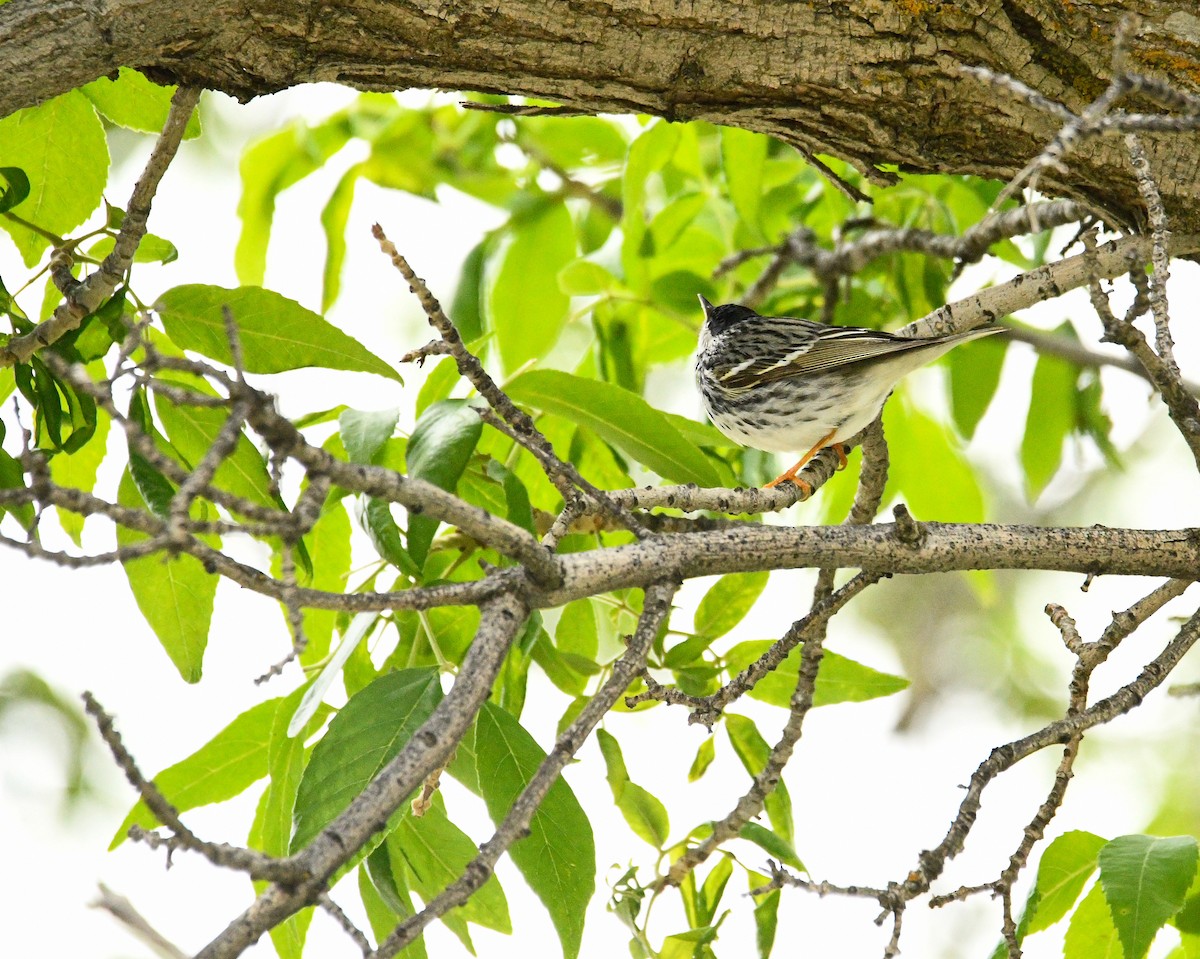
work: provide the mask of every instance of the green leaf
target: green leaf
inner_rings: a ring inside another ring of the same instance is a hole
[[[207,572],[199,561],[190,555],[150,555],[126,561],[122,564],[139,608],[184,680],[191,683],[198,682],[201,676],[203,655],[207,641],[218,577]],[[142,508],[143,500],[128,469],[123,475],[118,488],[118,503],[123,506]],[[149,538],[145,534],[119,525],[116,533],[118,547],[125,547]]]
[[[649,175],[664,167],[679,146],[681,131],[679,126],[660,120],[647,127],[630,145],[622,180],[623,218],[622,264],[628,285],[636,289],[641,289],[646,273],[646,266],[641,254],[642,241],[646,233],[645,200]]]
[[[1099,851],[1100,881],[1127,959],[1143,959],[1160,928],[1182,908],[1186,893],[1196,873],[1198,851],[1196,838],[1190,836],[1162,837],[1129,835],[1115,838]]]
[[[1123,959],[1123,951],[1120,938],[1113,923],[1112,916],[1104,897],[1100,883],[1096,883],[1082,901],[1071,917],[1064,940],[1063,949],[1063,959]]]
[[[350,135],[350,127],[342,113],[312,128],[300,121],[267,136],[248,147],[239,164],[243,187],[237,213],[243,223],[234,258],[238,279],[244,284],[261,284],[265,276],[267,252],[276,200],[279,193],[317,170],[346,144]]]
[[[889,490],[893,486],[906,501],[913,514],[921,518],[961,522],[981,522],[984,517],[983,498],[974,469],[963,455],[960,443],[949,428],[911,405],[894,398],[885,408],[885,432],[891,444]],[[931,472],[938,477],[937,483],[929,483]]]
[[[530,823],[529,835],[512,846],[509,855],[547,910],[559,936],[565,959],[578,957],[586,909],[595,887],[595,849],[591,827],[571,788],[561,778],[555,782]],[[460,745],[448,772],[483,799],[494,822],[499,823],[547,755],[518,722],[502,709],[488,701]]]
[[[173,262],[178,259],[178,250],[172,242],[153,234],[145,234],[139,242],[134,257],[134,263],[148,263],[153,262],[165,264]],[[88,248],[87,254],[96,259],[102,260],[110,254],[115,247],[115,237],[106,235]]]
[[[694,782],[700,779],[705,773],[715,758],[715,738],[710,735],[705,738],[697,749],[696,755],[688,772],[687,777],[689,782]]]
[[[720,129],[721,159],[730,198],[738,215],[746,226],[750,228],[752,236],[760,236],[759,223],[759,203],[763,193],[763,176],[769,143],[767,136],[723,125]]]
[[[792,845],[770,830],[758,823],[752,821],[745,824],[739,832],[739,837],[757,845],[775,859],[798,870],[807,871]]]
[[[95,432],[89,442],[73,453],[57,455],[50,459],[49,466],[51,478],[57,486],[89,492],[93,490],[99,467],[105,456],[110,423],[110,417],[99,409]],[[81,537],[86,517],[59,506],[57,512],[60,525],[77,546],[81,546]],[[0,486],[4,482],[0,477]]]
[[[1002,335],[989,337],[981,341],[966,344],[952,351],[947,358],[950,375],[951,405],[955,426],[968,440],[973,436],[996,391],[1007,352],[1007,346]]]
[[[774,889],[764,895],[755,896],[754,916],[758,959],[769,959],[774,944],[778,922],[778,912],[781,895],[781,889]],[[747,873],[751,890],[766,885],[769,879],[756,873]]]
[[[364,465],[377,464],[384,446],[394,433],[400,412],[393,408],[377,411],[344,410],[338,417],[339,429],[343,445],[351,462]]]
[[[175,87],[155,84],[138,71],[121,66],[116,80],[103,77],[91,82],[80,88],[99,112],[114,124],[140,132],[158,134],[164,128]],[[185,128],[184,139],[193,139],[201,134],[201,123],[198,111],[194,110]]]
[[[1036,902],[1026,908],[1026,936],[1045,929],[1062,919],[1075,904],[1087,880],[1096,869],[1097,854],[1107,841],[1101,837],[1086,831],[1074,830],[1059,836],[1047,847],[1040,860],[1035,884]]]
[[[301,780],[295,805],[293,833],[290,848],[293,853],[304,847],[358,795],[383,767],[395,757],[432,713],[443,696],[435,669],[407,669],[384,675],[352,697],[331,721],[327,732],[315,748]]]
[[[176,404],[158,393],[154,399],[155,411],[171,444],[193,469],[204,459],[228,418],[227,411],[217,408]],[[217,467],[213,480],[215,486],[240,497],[265,506],[279,505],[271,489],[271,481],[263,456],[243,432],[239,432],[238,438],[231,453]]]
[[[581,377],[555,370],[532,370],[511,381],[508,386],[509,395],[516,401],[559,416],[590,429],[631,457],[668,480],[711,487],[719,484],[720,480],[715,468],[704,454],[678,431],[665,416],[636,394],[613,384]]]
[[[12,209],[21,217],[54,234],[64,235],[82,223],[100,204],[108,175],[109,155],[103,126],[91,102],[81,91],[74,90],[34,107],[18,111],[0,120],[0,167],[17,167],[26,174],[29,184],[28,196]],[[27,266],[33,266],[50,244],[49,240],[6,218],[0,218],[0,226],[11,235]]]
[[[492,459],[487,462],[485,470],[488,477],[500,484],[505,495],[505,518],[510,522],[525,529],[536,536],[533,514],[528,492],[521,480],[499,460]]]
[[[1075,397],[1079,375],[1078,368],[1066,360],[1050,354],[1040,354],[1034,370],[1030,406],[1021,447],[1021,461],[1025,471],[1027,495],[1031,501],[1041,493],[1061,465],[1064,444],[1075,424]],[[1070,327],[1069,322],[1054,332],[1063,336]]]
[[[814,707],[844,702],[861,702],[895,693],[907,688],[909,682],[904,678],[881,672],[826,649],[821,664],[814,693]],[[776,669],[761,680],[749,693],[750,697],[788,709],[797,684],[801,648],[792,650]],[[724,657],[728,674],[734,676],[761,657],[772,644],[769,640],[738,642]]]
[[[278,707],[285,699],[271,699],[250,708],[238,716],[198,750],[154,776],[153,780],[161,794],[180,812],[233,798],[267,775],[270,735]],[[130,826],[137,824],[150,829],[160,824],[153,814],[140,799],[132,808],[114,835],[109,848],[114,849],[124,842]]]
[[[325,236],[327,248],[323,274],[321,309],[326,313],[337,299],[340,291],[341,275],[346,253],[346,230],[354,196],[355,189],[361,170],[357,164],[342,175],[321,212],[320,219]]]
[[[756,572],[728,574],[719,578],[700,601],[694,617],[694,631],[713,639],[723,636],[740,623],[757,601],[768,583],[769,571]]]
[[[0,448],[0,489],[16,489],[25,488],[24,471],[19,460]],[[33,528],[36,516],[32,503],[26,503],[22,505],[10,505],[0,508],[0,515],[8,511],[27,531]],[[59,516],[64,515],[62,509]]]
[[[407,447],[407,467],[409,475],[429,482],[452,493],[482,434],[482,422],[478,414],[466,400],[444,400],[430,406],[416,423]],[[408,528],[408,552],[419,568],[423,566],[431,543],[439,523],[438,519],[422,514],[410,513]]]
[[[428,809],[421,816],[405,815],[387,836],[386,846],[393,873],[400,867],[404,869],[408,886],[427,903],[460,877],[468,864],[479,852],[477,843],[449,820],[441,794],[435,793]],[[506,897],[494,874],[464,905],[454,910],[445,919],[474,923],[510,935],[512,930]]]
[[[0,178],[4,183],[4,188],[0,195],[0,213],[8,211],[22,202],[30,195],[30,182],[24,171],[16,167],[0,167]]]
[[[178,346],[228,364],[233,363],[222,310],[229,306],[237,326],[246,372],[270,373],[306,367],[372,372],[398,381],[402,378],[393,368],[350,337],[298,303],[272,291],[252,286],[229,289],[203,284],[186,284],[164,292],[156,306],[168,336]]]
[[[575,230],[565,203],[555,202],[536,215],[514,224],[512,239],[497,257],[498,270],[488,292],[487,309],[497,340],[504,369],[514,371],[530,359],[544,357],[556,343],[567,318],[570,298],[558,288],[558,272],[576,256]]]
[[[486,239],[472,248],[464,260],[451,304],[450,315],[464,341],[470,345],[483,335],[484,329],[482,300],[484,265],[488,258],[489,244]],[[458,370],[452,358],[447,358],[444,362]],[[422,412],[419,406],[418,415]]]
[[[305,538],[305,543],[312,560],[312,576],[308,585],[312,588],[336,593],[345,592],[351,564],[351,524],[342,502],[327,502],[313,528]],[[303,608],[303,626],[308,643],[300,658],[306,666],[321,661],[328,653],[338,615],[335,609]]]
[[[359,889],[361,898],[377,943],[385,939],[400,921],[415,914],[408,889],[399,887],[394,879],[385,847],[379,846],[368,858],[359,871]],[[428,959],[423,937],[418,937],[396,955],[403,959]]]
[[[287,855],[296,793],[306,759],[306,741],[324,720],[330,711],[329,707],[322,704],[296,738],[287,736],[288,724],[307,688],[302,686],[280,700],[274,714],[269,737],[267,769],[269,780],[259,805],[249,840],[250,846],[272,856],[282,857]],[[300,959],[313,912],[312,908],[302,910],[270,929],[271,939],[281,959]],[[270,883],[257,880],[254,884],[255,892],[261,894]]]
[[[770,747],[750,719],[736,714],[725,714],[726,729],[735,751],[747,772],[752,776],[757,776],[765,767],[769,757]],[[790,794],[781,778],[773,790],[767,794],[764,804],[774,833],[790,846],[794,844],[794,832]]]
[[[596,735],[607,769],[606,777],[613,795],[614,800],[630,828],[637,836],[660,851],[667,843],[670,829],[668,811],[661,801],[647,791],[630,780],[617,740],[605,730],[597,729]]]
[[[591,296],[614,292],[622,288],[622,284],[608,269],[596,262],[584,259],[578,259],[569,263],[560,270],[557,278],[559,289],[568,296]]]

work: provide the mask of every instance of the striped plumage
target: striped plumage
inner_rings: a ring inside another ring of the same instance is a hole
[[[737,304],[714,306],[700,296],[705,314],[695,364],[697,383],[706,412],[722,434],[744,446],[775,452],[807,452],[797,465],[768,485],[794,479],[799,468],[824,447],[839,445],[873,422],[896,383],[906,374],[931,361],[963,342],[1002,331],[994,326],[946,336],[910,338],[863,328],[829,326],[815,321],[790,317],[765,317]]]

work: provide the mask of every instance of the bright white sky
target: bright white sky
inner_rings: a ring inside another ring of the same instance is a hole
[[[143,770],[153,773],[194,750],[234,715],[266,695],[283,695],[299,682],[291,671],[264,693],[250,681],[287,648],[282,619],[271,603],[222,584],[201,684],[184,686],[142,620],[119,568],[67,573],[0,551],[0,577],[9,585],[0,675],[20,665],[34,669],[70,697],[90,688],[112,713]],[[108,916],[86,908],[100,880],[130,899],[159,930],[187,951],[197,950],[250,902],[248,881],[183,853],[165,873],[161,855],[128,843],[113,855],[103,851],[134,795],[98,748],[92,773],[99,794],[64,825],[56,811],[61,743],[32,711],[0,722],[0,836],[10,868],[0,871],[6,954],[17,956],[79,948],[97,958],[150,955]],[[905,876],[920,850],[939,842],[962,794],[958,788],[992,747],[1031,728],[1000,712],[985,690],[958,690],[935,701],[906,735],[893,733],[906,697],[815,710],[788,774],[801,856],[818,879],[874,886]],[[329,317],[389,361],[429,337],[416,305],[368,234],[377,219],[439,296],[449,302],[460,262],[479,232],[499,222],[495,211],[453,195],[441,206],[361,184],[351,220],[343,298]],[[248,136],[294,114],[321,116],[348,100],[349,91],[315,86],[240,106],[213,96],[220,136],[185,145],[156,200],[150,228],[179,245],[181,260],[160,270],[139,267],[137,290],[148,299],[178,283],[201,281],[232,286],[240,150]],[[1153,812],[1143,790],[1166,774],[1154,750],[1194,715],[1193,703],[1157,696],[1133,717],[1092,738],[1109,744],[1103,758],[1086,748],[1060,822],[1109,836],[1138,830]],[[720,731],[717,762],[701,782],[688,786],[685,773],[705,733],[677,710],[611,718],[634,780],[667,801],[675,835],[727,812],[746,780]],[[1200,525],[1194,466],[1159,414],[1153,442],[1141,441],[1117,492],[1096,493],[1084,514],[1059,521],[1174,527]],[[1046,755],[992,785],[966,852],[954,863],[941,889],[994,879],[1048,786],[1055,757]],[[324,250],[317,214],[338,173],[357,157],[350,155],[283,196],[278,210],[267,285],[316,309]],[[874,903],[785,894],[776,955],[791,955],[798,940],[812,944],[814,954],[877,957],[888,934],[872,925]],[[1066,604],[1088,637],[1107,622],[1108,611],[1148,591],[1144,584],[1100,582],[1090,594],[1079,593],[1079,576],[1022,578],[1023,635],[1061,680],[1070,663],[1040,608],[1049,600]],[[980,899],[933,915],[920,903],[905,917],[904,953],[913,956],[987,955],[998,936],[999,905]],[[364,409],[412,405],[393,382],[365,375],[304,371],[275,378],[286,410],[319,409],[342,402]],[[597,749],[590,743],[567,777],[596,822],[599,862],[615,880],[629,862],[653,863],[612,807]],[[476,932],[481,957],[556,955],[556,939],[544,913],[510,866],[499,869],[519,936]],[[810,595],[811,575],[775,573],[765,600],[732,639],[776,637],[801,610],[794,598]],[[981,431],[990,443],[972,451],[1003,481],[1017,476],[1011,454],[1025,420],[1025,398],[994,407]],[[830,647],[882,669],[903,671],[892,645],[868,621],[841,616],[831,630]],[[1097,687],[1110,692],[1160,649],[1168,628],[1156,625],[1135,636],[1097,677]],[[604,871],[583,944],[587,959],[626,954],[624,928],[605,911]],[[245,798],[222,809],[201,809],[184,817],[203,837],[239,842],[254,808]],[[721,956],[750,956],[753,938],[742,878],[735,873],[725,904],[736,908],[716,946]],[[1140,383],[1119,372],[1105,377],[1119,398],[1120,436],[1132,440],[1148,414]],[[540,677],[531,683],[526,723],[547,746],[563,701]],[[679,413],[698,415],[685,366],[656,378],[656,398]],[[358,950],[320,915],[309,933],[313,956],[354,956]],[[114,171],[108,196],[121,206],[151,144],[141,137],[131,156]],[[450,809],[479,842],[491,833],[479,804],[459,791],[448,794]],[[994,518],[1017,522],[1033,513],[1011,492],[988,507]],[[27,275],[7,243],[0,240],[0,269],[10,290]],[[965,634],[927,654],[949,664],[984,638]],[[685,928],[678,911],[665,901],[656,907],[656,937]],[[428,937],[431,956],[467,955],[439,925]],[[1184,327],[1180,360],[1200,379],[1196,335]],[[888,603],[902,604],[913,583],[899,580],[875,588]],[[750,705],[768,739],[782,723],[782,713]],[[1053,932],[1030,939],[1028,956],[1057,954]],[[688,583],[677,605],[690,609],[708,584]],[[110,548],[110,533],[89,527],[91,549]],[[764,867],[760,851],[738,848],[748,865]],[[802,507],[779,522],[810,522]],[[1178,498],[1138,493],[1177,487]],[[357,893],[335,890],[334,899],[350,905]],[[417,371],[405,371],[408,391],[420,384]],[[916,378],[927,385],[941,373],[929,370]],[[1065,690],[1065,681],[1047,679],[1045,689]],[[252,956],[274,955],[265,939]]]

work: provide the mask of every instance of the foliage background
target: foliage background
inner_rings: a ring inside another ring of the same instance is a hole
[[[1077,576],[900,579],[878,588],[857,617],[837,620],[830,647],[881,668],[910,676],[920,694],[938,693],[926,708],[908,717],[913,700],[896,698],[814,712],[790,782],[803,857],[815,874],[876,878],[902,872],[913,853],[913,835],[935,839],[958,801],[950,784],[962,780],[991,744],[1021,732],[1065,685],[1066,658],[1050,625],[1027,616],[1048,600],[1065,602],[1085,630],[1140,593],[1132,583],[1081,596]],[[9,635],[22,637],[20,644],[3,644],[15,664],[28,663],[64,689],[95,688],[100,700],[120,704],[119,719],[129,735],[159,729],[162,737],[133,743],[145,769],[169,765],[260,695],[247,682],[246,662],[267,663],[279,657],[279,620],[261,601],[223,589],[205,663],[205,683],[184,689],[143,624],[118,570],[64,574],[0,552],[6,582],[36,600],[14,605]],[[1162,430],[1162,417],[1144,408],[1142,385],[1114,372],[1104,378],[1123,474],[1106,465],[1087,444],[1067,441],[1067,466],[1034,507],[1025,501],[1026,471],[1019,469],[1032,365],[1022,346],[1011,348],[999,402],[982,422],[969,462],[984,497],[973,507],[969,491],[947,499],[944,472],[941,494],[920,503],[921,490],[933,488],[919,453],[903,487],[917,517],[1180,526],[1200,524],[1195,498],[1173,495],[1144,496],[1143,489],[1170,490],[1188,464]],[[109,858],[80,856],[101,848],[128,796],[102,757],[90,757],[89,780],[109,810],[82,802],[65,820],[43,814],[57,802],[42,737],[56,735],[28,713],[4,716],[7,823],[34,820],[36,827],[13,831],[32,873],[5,876],[7,901],[19,903],[17,942],[32,948],[63,913],[42,913],[32,907],[51,899],[72,916],[90,895],[93,876],[104,875],[135,897],[147,914],[167,915],[171,902],[205,903],[200,915],[179,915],[162,930],[183,942],[202,940],[210,917],[230,913],[245,897],[238,877],[215,876],[201,863],[179,856],[168,882],[146,885],[146,852],[128,845]],[[366,225],[380,220],[446,304],[467,249],[499,218],[485,206],[443,192],[440,206],[393,192],[360,187],[346,233],[348,248],[342,298],[330,318],[388,360],[428,338],[414,304],[369,240]],[[238,230],[234,172],[243,141],[279,121],[280,112],[326,113],[312,102],[351,94],[304,89],[248,108],[208,110],[208,136],[185,149],[156,200],[152,231],[168,236],[181,248],[180,262],[162,268],[163,288],[193,279],[233,286],[232,260]],[[1105,835],[1136,831],[1157,821],[1166,831],[1195,832],[1188,787],[1171,752],[1192,742],[1190,734],[1166,735],[1192,716],[1186,700],[1155,703],[1090,743],[1105,742],[1107,758],[1084,760],[1060,821]],[[323,251],[313,220],[337,176],[322,173],[281,197],[265,284],[319,309]],[[661,736],[663,715],[617,718],[633,777],[668,802],[676,828],[709,817],[736,793],[701,796],[683,783],[700,728],[682,728],[677,742],[645,753],[630,747],[645,736],[652,744]],[[1035,776],[1048,776],[1049,758],[1001,781],[985,807],[997,845],[989,850],[975,836],[947,882],[986,876],[1011,844],[1045,786]],[[591,813],[596,814],[600,865],[645,857],[612,809],[595,747],[567,774]],[[319,393],[360,410],[396,404],[395,385],[326,370],[289,373],[289,394]],[[792,898],[786,910],[803,934],[843,942],[848,929],[862,930],[866,949],[872,934],[866,904]],[[914,910],[905,951],[923,952],[922,925],[955,924],[985,952],[995,926],[986,901],[940,915]],[[772,637],[790,619],[784,611],[805,573],[775,573],[767,600],[736,638]],[[680,361],[649,378],[647,389],[657,406],[698,416],[681,343]],[[849,476],[839,478],[812,502],[795,510],[794,522],[813,522],[831,512],[852,486]],[[107,194],[116,201],[140,166],[144,142],[116,133],[114,156],[133,147],[133,156],[112,178]],[[601,918],[602,895],[590,921],[589,935],[616,934],[603,947],[590,938],[584,955],[624,947],[612,918]],[[1109,667],[1115,677],[1135,668],[1156,635],[1151,626]],[[536,905],[513,903],[515,926],[553,933]],[[941,370],[920,375],[912,392],[936,408],[941,400]],[[703,785],[713,787],[739,767],[725,751]],[[1181,362],[1200,356],[1194,332],[1179,329]],[[476,934],[482,952],[497,955],[519,943]],[[193,813],[199,830],[224,831],[215,811]],[[544,712],[529,721],[551,731],[558,712],[547,703]],[[1027,450],[1023,463],[1045,478],[1054,471]],[[87,922],[101,943],[109,920],[89,913]],[[694,605],[707,583],[690,584],[679,605]],[[155,285],[152,268],[139,268],[138,290]],[[1041,322],[1056,327],[1064,308],[1060,300]],[[889,727],[911,717],[914,728],[896,738]],[[110,937],[112,955],[126,950],[123,932]],[[1148,740],[1173,744],[1159,752],[1135,745]],[[543,699],[532,685],[528,702],[541,713]],[[903,471],[904,448],[894,448],[896,473]],[[406,368],[407,393],[421,377]],[[929,611],[953,606],[950,621]]]

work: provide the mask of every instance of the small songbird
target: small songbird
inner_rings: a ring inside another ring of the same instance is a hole
[[[864,328],[831,326],[802,318],[761,315],[736,303],[715,306],[700,296],[705,316],[695,363],[697,383],[706,412],[720,432],[741,445],[772,452],[807,451],[795,465],[768,484],[767,488],[789,481],[812,491],[796,474],[822,449],[833,446],[845,465],[844,443],[873,421],[899,379],[965,341],[1004,331],[994,326],[943,336],[910,338]]]

